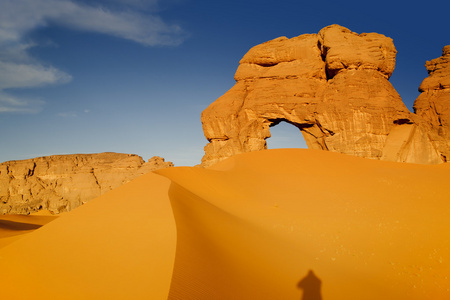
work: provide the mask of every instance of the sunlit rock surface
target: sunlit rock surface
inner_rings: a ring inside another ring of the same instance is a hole
[[[414,103],[414,107],[415,113],[425,120],[428,131],[433,143],[439,151],[444,161],[450,161],[450,45],[443,47],[443,53],[441,57],[426,62],[425,65],[428,71],[429,77],[425,78],[419,88],[421,93]]]
[[[202,164],[207,166],[239,153],[266,149],[266,139],[270,137],[269,128],[285,121],[299,128],[309,148],[327,150],[366,158],[430,164],[443,162],[442,152],[430,140],[424,121],[408,110],[398,94],[388,80],[395,68],[396,49],[391,38],[377,33],[355,33],[339,25],[332,25],[322,29],[318,34],[307,34],[292,38],[281,37],[253,47],[241,60],[235,75],[236,85],[202,112],[202,123],[205,136],[209,142],[206,146]]]
[[[56,155],[25,160],[4,162],[0,164],[0,214],[25,214],[42,209],[47,209],[54,213],[69,211],[141,175],[154,170],[173,166],[172,162],[165,162],[163,158],[155,157],[146,162],[139,156],[131,154],[109,153],[93,154]]]

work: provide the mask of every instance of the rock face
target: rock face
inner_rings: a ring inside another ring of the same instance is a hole
[[[338,25],[332,25],[322,29],[318,34],[307,34],[292,38],[281,37],[253,47],[241,60],[235,75],[236,85],[202,112],[202,123],[205,136],[209,142],[206,146],[201,165],[208,166],[233,155],[267,148],[265,140],[270,137],[269,128],[285,121],[297,127],[306,141],[308,148],[328,150],[367,158],[422,163],[440,163],[442,159],[435,145],[431,143],[422,119],[409,112],[396,91],[388,80],[395,67],[396,51],[392,39],[376,33],[358,34]]]
[[[111,153],[92,154],[56,155],[25,160],[0,163],[0,214],[25,214],[42,209],[47,209],[54,213],[58,213],[71,210],[139,176],[154,170],[173,166],[172,162],[165,162],[163,158],[153,157],[147,163],[138,155]]]
[[[422,83],[418,89],[421,93],[414,103],[414,112],[426,121],[426,125],[432,141],[441,154],[443,161],[450,161],[450,45],[444,47],[442,57],[427,61],[425,65],[429,75]]]

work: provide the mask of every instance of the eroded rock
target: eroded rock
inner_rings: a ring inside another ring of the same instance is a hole
[[[414,110],[416,114],[425,120],[425,125],[433,143],[440,153],[444,161],[450,161],[450,45],[443,47],[443,53],[441,57],[426,62],[426,66],[429,76],[423,80],[419,88],[421,93],[414,103]]]
[[[253,47],[241,60],[235,76],[236,84],[226,93],[202,112],[202,123],[205,136],[209,142],[206,146],[201,165],[207,166],[239,153],[266,149],[266,139],[270,137],[269,128],[285,121],[297,127],[303,135],[309,148],[333,151],[367,158],[420,163],[442,163],[439,151],[431,144],[422,120],[408,110],[398,94],[388,80],[395,67],[396,50],[392,39],[377,33],[358,34],[336,24],[323,28],[318,34],[307,34],[292,38],[281,37]]]
[[[54,213],[69,211],[141,175],[154,170],[173,166],[172,162],[165,162],[163,158],[155,157],[146,162],[139,156],[130,154],[110,153],[94,154],[57,155],[17,161],[9,161],[0,164],[0,214],[25,214],[42,209],[47,209]]]

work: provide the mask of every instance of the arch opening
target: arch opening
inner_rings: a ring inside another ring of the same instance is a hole
[[[271,137],[266,139],[267,149],[290,148],[300,148],[307,149],[308,147],[304,138],[303,133],[300,128],[295,125],[284,120],[273,120],[270,129]]]

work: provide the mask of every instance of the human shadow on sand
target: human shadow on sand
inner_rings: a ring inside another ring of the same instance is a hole
[[[309,270],[308,274],[303,278],[298,283],[297,287],[303,291],[303,294],[301,300],[322,300],[321,289],[321,280],[316,276],[312,270]]]

